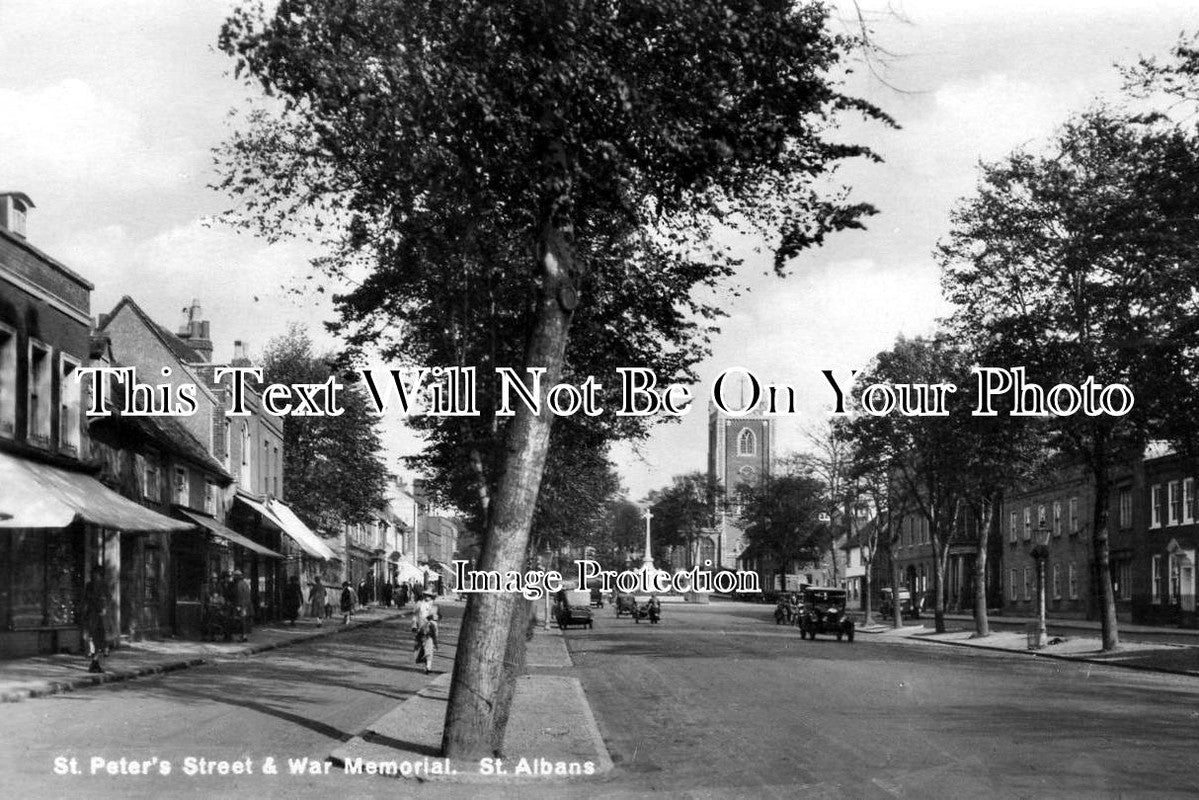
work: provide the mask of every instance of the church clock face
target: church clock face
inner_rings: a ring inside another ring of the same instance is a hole
[[[754,467],[749,465],[744,465],[739,468],[738,471],[739,476],[748,481],[752,481],[756,475],[756,471]]]

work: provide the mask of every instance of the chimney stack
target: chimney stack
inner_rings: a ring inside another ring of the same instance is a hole
[[[10,192],[0,192],[0,228],[22,239],[26,239],[26,219],[28,210],[35,207],[31,199],[22,192],[14,191]]]
[[[243,341],[239,340],[234,340],[234,352],[232,361],[230,363],[231,366],[253,366],[248,356],[248,349]]]
[[[211,363],[213,348],[210,336],[210,321],[201,320],[202,310],[198,299],[193,299],[191,305],[183,309],[184,318],[177,335],[181,339],[199,355],[203,363]]]

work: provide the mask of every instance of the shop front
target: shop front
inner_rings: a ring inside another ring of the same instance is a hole
[[[124,543],[142,535],[159,537],[174,532],[188,530],[191,526],[166,517],[116,494],[90,475],[0,452],[0,486],[5,487],[0,500],[0,619],[4,624],[0,637],[0,659],[43,653],[77,652],[82,648],[79,607],[84,585],[94,569],[102,569],[110,594],[106,618],[113,635],[125,627],[125,614],[140,620],[145,607],[132,608],[127,597],[134,596],[122,558],[127,548]],[[151,588],[157,602],[165,595],[159,559]]]

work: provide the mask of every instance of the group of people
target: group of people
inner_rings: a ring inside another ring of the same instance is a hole
[[[343,624],[348,624],[357,607],[366,605],[369,599],[365,581],[361,582],[356,592],[350,581],[343,581],[340,588],[324,584],[320,576],[316,576],[309,584],[306,598],[299,576],[293,574],[285,587],[283,599],[284,617],[293,627],[306,605],[319,626],[334,616],[335,604],[343,619]],[[383,583],[382,604],[388,606],[404,607],[417,591],[402,583]]]

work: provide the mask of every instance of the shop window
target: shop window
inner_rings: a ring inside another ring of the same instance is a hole
[[[1119,489],[1118,500],[1118,522],[1120,529],[1129,529],[1132,525],[1132,491],[1130,487],[1123,487]]]
[[[51,422],[52,407],[51,352],[50,348],[30,339],[29,348],[28,419],[28,439],[30,443],[43,447],[50,447],[52,430]]]
[[[1160,554],[1152,555],[1151,564],[1151,603],[1156,604],[1161,604],[1162,564],[1162,558]]]
[[[1072,561],[1068,566],[1068,583],[1069,597],[1072,601],[1078,598],[1077,572],[1075,564]]]
[[[1167,485],[1167,498],[1168,502],[1167,511],[1167,525],[1174,526],[1180,523],[1182,515],[1182,505],[1181,486],[1179,481],[1170,481]]]
[[[1151,511],[1150,528],[1160,528],[1162,523],[1162,488],[1160,484],[1156,484],[1151,487],[1151,500],[1150,507]]]
[[[16,415],[17,367],[17,335],[15,329],[0,324],[0,437],[15,438]]]
[[[1057,563],[1052,564],[1051,574],[1052,596],[1056,600],[1061,600],[1060,565]]]
[[[1052,508],[1053,517],[1052,524],[1053,537],[1060,537],[1062,532],[1062,508],[1060,500],[1054,500]]]

